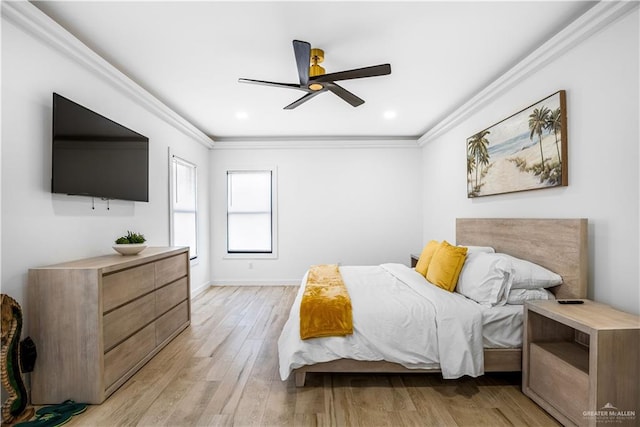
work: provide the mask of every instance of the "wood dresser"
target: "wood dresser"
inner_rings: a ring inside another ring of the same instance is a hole
[[[100,404],[167,344],[190,324],[190,276],[188,248],[148,247],[138,255],[124,256],[115,254],[63,263],[29,270],[28,315],[30,334],[36,344],[38,354],[34,370],[31,375],[32,404],[57,404],[67,399],[94,404]]]
[[[562,305],[555,301],[530,301],[525,304],[524,318],[523,365],[523,392],[564,425],[637,425],[637,412],[640,407],[639,377],[640,373],[640,317],[616,310],[606,305],[583,299],[584,304]]]

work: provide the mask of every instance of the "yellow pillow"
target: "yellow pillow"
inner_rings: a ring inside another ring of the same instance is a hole
[[[430,240],[424,248],[421,254],[415,267],[415,270],[425,277],[427,273],[429,265],[434,254],[439,247],[440,243],[435,240]]]
[[[437,250],[434,254],[429,265],[426,277],[428,281],[435,285],[451,292],[455,289],[458,279],[466,258],[467,248],[465,247],[452,246],[444,240],[439,246]]]

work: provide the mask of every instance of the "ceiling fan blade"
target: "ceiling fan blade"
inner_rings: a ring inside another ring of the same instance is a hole
[[[324,91],[320,90],[321,91],[316,91],[310,92],[305,95],[292,103],[284,107],[285,110],[290,110],[295,108],[311,99]]]
[[[356,107],[366,102],[360,98],[349,91],[338,85],[334,83],[328,83],[326,86],[328,90],[335,94],[354,107]]]
[[[324,82],[354,79],[386,75],[391,74],[391,68],[390,64],[382,64],[379,65],[361,68],[338,72],[321,75],[313,78],[310,80],[317,82]]]
[[[270,86],[288,88],[296,89],[301,90],[307,90],[303,88],[301,88],[299,84],[282,83],[266,81],[249,79],[239,78],[238,83],[248,83],[253,84]]]
[[[293,40],[293,45],[296,62],[300,83],[301,86],[307,86],[309,78],[310,56],[311,48],[310,43],[303,41]]]

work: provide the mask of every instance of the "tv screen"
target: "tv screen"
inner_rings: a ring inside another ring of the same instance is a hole
[[[90,110],[54,92],[53,97],[53,137],[52,160],[52,192],[73,195],[83,195],[108,199],[116,199],[148,202],[148,138]]]

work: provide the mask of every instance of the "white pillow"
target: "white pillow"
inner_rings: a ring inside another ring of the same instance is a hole
[[[551,292],[546,289],[540,288],[536,289],[511,289],[507,297],[507,304],[518,305],[523,305],[525,301],[536,300],[555,300],[555,296]]]
[[[458,246],[467,248],[467,256],[474,253],[480,253],[478,252],[489,253],[495,253],[495,249],[493,247],[483,246],[470,246],[458,245]]]
[[[512,289],[531,289],[546,288],[556,286],[562,284],[562,277],[559,275],[537,264],[502,253],[497,255],[505,258],[511,263],[513,271],[513,282]]]
[[[490,306],[499,305],[504,305],[507,300],[507,295],[511,288],[511,266],[509,261],[502,257],[498,257],[494,254],[482,252],[468,254],[458,279],[456,290],[459,293],[481,304]]]

